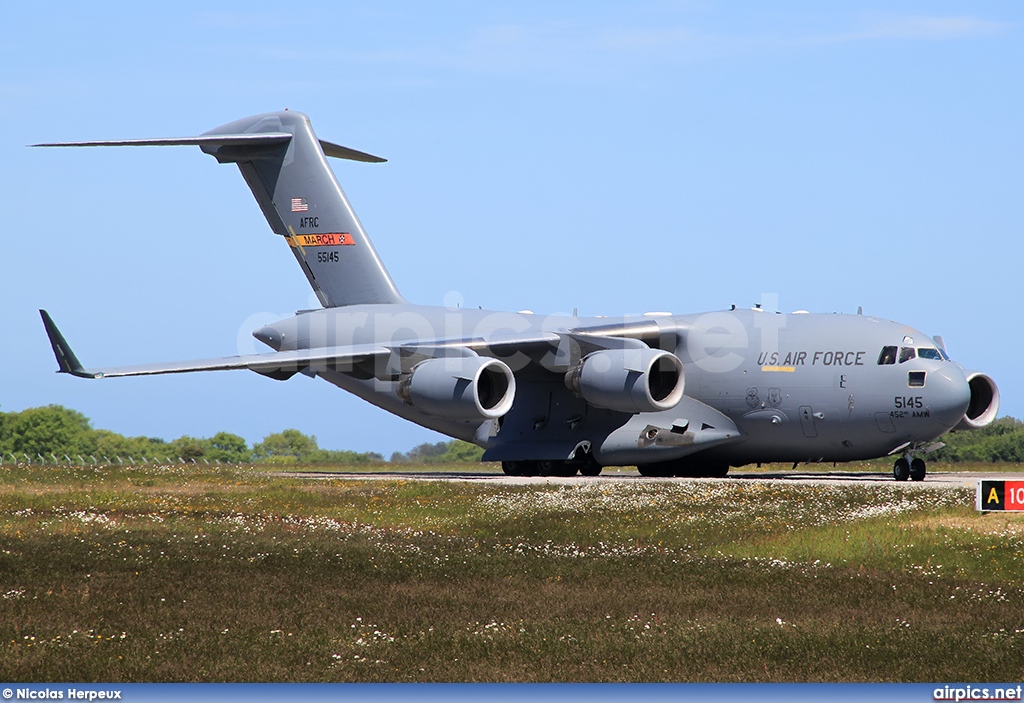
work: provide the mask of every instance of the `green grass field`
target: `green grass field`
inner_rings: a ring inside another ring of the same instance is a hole
[[[975,512],[973,490],[894,482],[808,485],[754,479],[686,482],[577,480],[566,485],[511,486],[463,482],[287,478],[252,469],[202,467],[72,468],[0,466],[0,680],[14,681],[1019,681],[1024,670],[1024,518]],[[478,466],[428,468],[480,472]]]

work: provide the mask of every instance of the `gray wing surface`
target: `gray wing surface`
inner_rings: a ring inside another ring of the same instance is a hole
[[[273,376],[279,374],[289,376],[312,364],[354,364],[392,353],[391,350],[379,345],[363,345],[348,347],[335,347],[234,356],[179,362],[169,362],[90,369],[83,367],[46,310],[39,310],[61,372],[85,378],[104,378],[224,370],[246,369]]]
[[[87,368],[83,366],[46,310],[39,311],[59,367],[58,372],[85,378],[104,378],[245,369],[273,377],[285,378],[310,366],[355,366],[383,357],[397,355],[401,360],[398,368],[405,370],[420,359],[469,354],[495,355],[502,356],[530,349],[552,349],[566,338],[562,335],[550,332],[504,335],[491,339],[478,338],[456,339],[412,340],[398,343],[357,345],[342,347],[326,347],[175,362],[166,362],[99,368]]]

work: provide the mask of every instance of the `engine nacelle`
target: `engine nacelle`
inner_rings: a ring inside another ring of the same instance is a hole
[[[602,350],[586,355],[577,366],[565,375],[565,385],[576,395],[595,407],[630,413],[663,411],[673,407],[683,398],[684,372],[680,359],[668,352],[645,347],[641,348]]]
[[[515,392],[515,378],[508,366],[499,360],[481,357],[454,357],[427,359],[414,366],[411,372],[400,379],[397,389],[398,396],[424,414],[462,420],[495,419],[507,413],[513,403]]]
[[[953,430],[978,429],[989,425],[995,418],[998,411],[999,401],[999,391],[994,381],[988,376],[979,372],[965,371],[965,375],[970,389],[970,401],[964,417]]]

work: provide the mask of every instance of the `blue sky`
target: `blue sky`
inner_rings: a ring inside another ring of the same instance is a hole
[[[252,442],[291,426],[317,436],[322,447],[389,453],[443,438],[303,376],[282,384],[245,371],[88,382],[58,374],[36,309],[47,308],[88,366],[220,356],[255,349],[249,333],[266,322],[316,304],[286,245],[271,233],[237,171],[191,148],[79,150],[27,149],[24,145],[46,141],[191,135],[247,115],[286,108],[309,113],[319,137],[389,158],[381,165],[332,161],[332,166],[403,295],[414,302],[440,304],[454,291],[471,307],[610,315],[657,310],[687,313],[750,305],[777,294],[780,309],[870,313],[942,335],[953,358],[992,375],[1002,390],[1002,414],[1024,417],[1024,373],[1017,357],[1024,196],[1024,5],[1001,2],[652,2],[465,2],[121,3],[44,5],[9,2],[0,34],[0,181],[6,225],[0,238],[1,410],[56,403],[82,410],[98,426],[129,435],[173,437],[232,431]]]

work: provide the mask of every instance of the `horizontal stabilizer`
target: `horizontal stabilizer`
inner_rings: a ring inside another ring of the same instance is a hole
[[[318,140],[326,156],[343,159],[369,163],[383,163],[387,161],[386,159],[363,152],[322,140]]]
[[[207,146],[267,145],[285,143],[292,138],[292,134],[279,132],[270,133],[222,134],[175,138],[131,139],[44,143],[30,145],[34,147],[83,147],[106,146],[182,146],[186,145]]]
[[[181,137],[138,139],[104,140],[44,143],[29,145],[33,147],[88,147],[111,146],[191,146],[210,147],[233,146],[265,146],[285,143],[292,139],[292,134],[285,132],[258,132],[237,134],[214,134],[191,137]],[[318,140],[326,156],[368,163],[383,163],[387,161],[383,158],[323,140]]]

